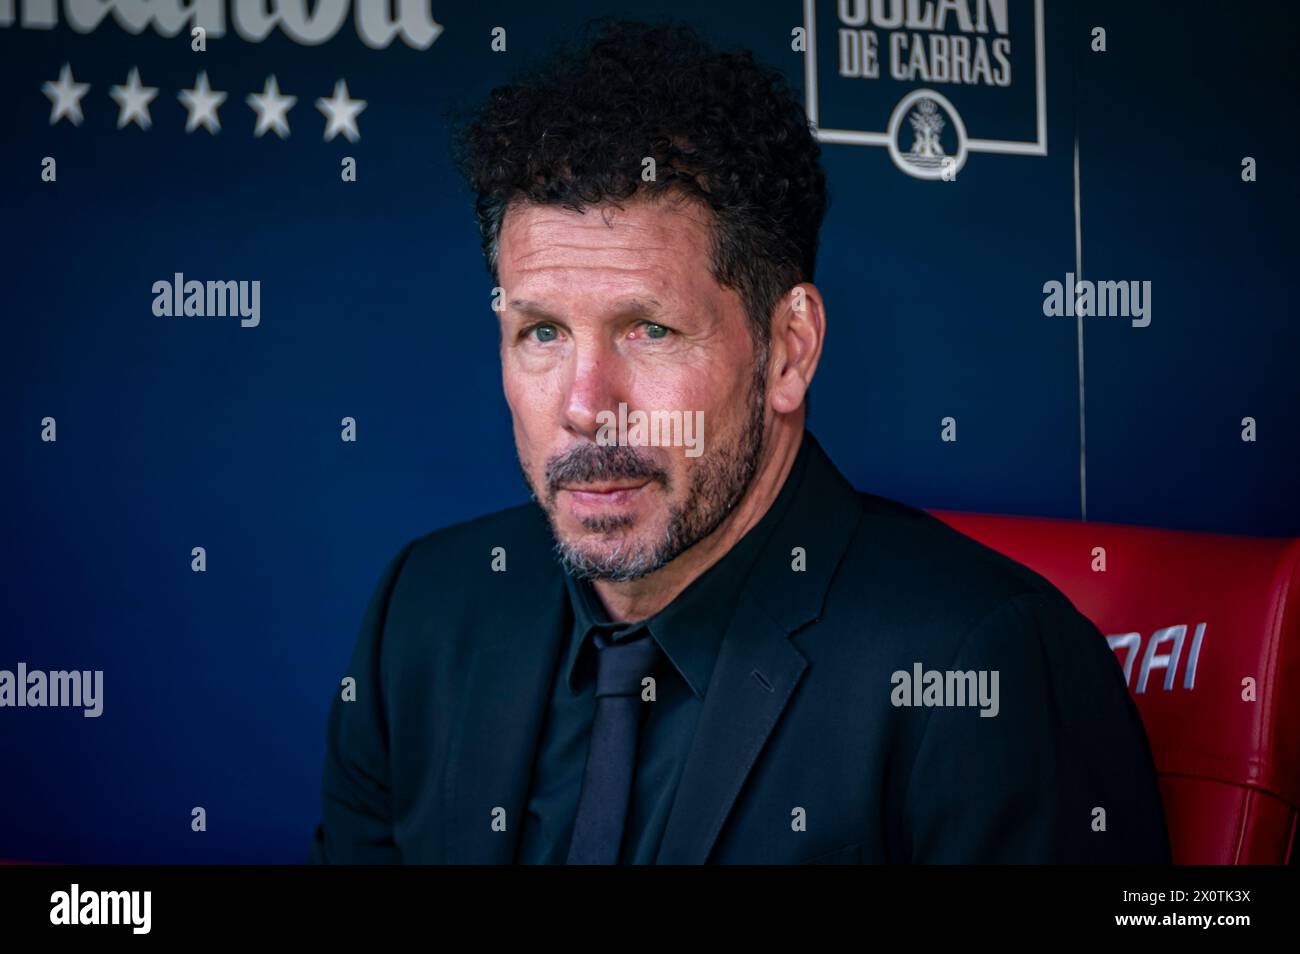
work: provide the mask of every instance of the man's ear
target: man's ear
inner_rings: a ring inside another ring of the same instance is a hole
[[[825,337],[826,321],[824,302],[818,289],[812,283],[801,283],[792,288],[780,301],[774,311],[771,332],[771,358],[774,375],[769,388],[771,404],[777,413],[792,413],[802,404],[819,362]]]

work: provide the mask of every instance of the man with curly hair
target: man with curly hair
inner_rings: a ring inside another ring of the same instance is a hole
[[[497,297],[502,378],[521,468],[534,502],[431,533],[406,545],[387,567],[371,601],[348,673],[356,680],[355,699],[335,699],[328,724],[323,817],[310,853],[313,861],[446,863],[1169,862],[1169,847],[1150,751],[1119,666],[1099,632],[1046,580],[910,507],[852,488],[805,426],[808,394],[826,340],[826,306],[813,280],[827,185],[807,118],[782,76],[744,52],[719,52],[686,27],[612,21],[491,97],[458,133],[457,160],[473,192],[483,252]]]

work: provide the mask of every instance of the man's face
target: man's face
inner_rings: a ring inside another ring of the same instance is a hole
[[[714,531],[741,499],[756,473],[764,431],[766,352],[757,355],[739,294],[718,284],[709,271],[709,213],[692,204],[635,200],[620,208],[604,206],[577,213],[553,206],[517,205],[505,215],[497,260],[505,307],[500,313],[503,387],[512,415],[517,451],[526,482],[550,519],[560,557],[571,571],[590,578],[621,581],[647,576]],[[703,422],[703,447],[649,446],[642,442],[600,443],[602,430],[623,403],[628,413],[680,412],[682,421]]]

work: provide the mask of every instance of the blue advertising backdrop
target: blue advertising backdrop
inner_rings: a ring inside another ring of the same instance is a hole
[[[495,325],[468,194],[449,161],[448,109],[469,107],[598,15],[672,16],[784,70],[817,117],[832,196],[817,274],[830,314],[810,426],[857,487],[924,506],[1263,535],[1300,535],[1299,329],[1289,285],[1296,259],[1295,62],[1286,5],[993,2],[932,3],[818,3],[811,17],[799,1],[454,4],[387,0],[195,0],[0,0],[5,275],[3,585],[0,669],[104,670],[103,714],[92,720],[75,709],[0,708],[0,857],[67,862],[301,862],[317,819],[325,718],[378,572],[404,542],[433,528],[526,500],[499,380]],[[259,280],[259,320],[155,316],[153,286],[179,273],[189,280]],[[1067,277],[1150,283],[1148,325],[1125,318],[1044,316],[1044,284]],[[271,78],[292,104],[278,130],[262,99]],[[227,94],[205,126],[199,104],[207,87]],[[194,23],[208,27],[206,52],[191,49]],[[939,439],[945,417],[956,419],[958,441]],[[206,572],[191,571],[192,548],[206,549]],[[207,831],[190,830],[194,807],[206,809]],[[356,441],[340,440],[343,418],[356,419]],[[1243,158],[1257,161],[1257,181],[1242,181]],[[1257,440],[1242,441],[1244,417],[1256,419]]]

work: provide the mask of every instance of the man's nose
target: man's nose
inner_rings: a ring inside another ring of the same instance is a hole
[[[575,348],[572,373],[569,381],[565,407],[566,425],[573,432],[594,441],[601,423],[597,416],[604,412],[617,412],[618,401],[623,399],[623,368],[614,350],[597,345]]]

